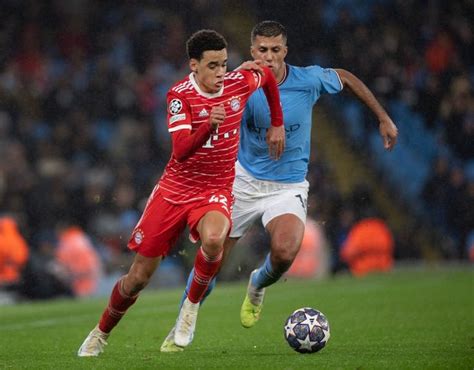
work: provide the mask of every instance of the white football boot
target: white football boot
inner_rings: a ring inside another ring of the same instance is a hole
[[[107,345],[107,341],[106,341],[110,334],[109,333],[105,333],[100,330],[97,325],[89,334],[82,344],[77,353],[78,357],[86,357],[97,356],[104,351],[104,347]]]
[[[176,327],[174,337],[174,342],[176,346],[182,347],[186,347],[192,342],[196,324],[198,312],[200,305],[199,303],[192,303],[187,297],[182,306],[176,323]]]

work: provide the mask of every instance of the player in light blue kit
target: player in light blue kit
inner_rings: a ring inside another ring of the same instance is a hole
[[[268,149],[265,139],[268,130],[274,130],[270,124],[270,116],[263,92],[258,90],[249,98],[241,126],[241,138],[233,190],[235,199],[232,217],[233,227],[225,246],[226,254],[255,221],[260,218],[271,239],[270,252],[262,265],[251,273],[246,296],[242,305],[240,315],[242,325],[247,328],[253,327],[259,318],[262,308],[265,288],[276,282],[289,269],[299,250],[304,233],[307,209],[307,202],[309,185],[306,179],[310,154],[312,117],[313,107],[321,95],[326,93],[333,94],[340,92],[344,88],[349,88],[375,115],[379,122],[379,132],[382,137],[385,149],[390,150],[395,146],[398,132],[397,128],[381,105],[363,82],[345,69],[325,69],[318,66],[298,67],[284,63],[287,52],[287,36],[285,28],[279,22],[265,21],[255,26],[251,34],[251,53],[254,60],[259,60],[272,70],[278,83],[283,111],[286,134],[285,150],[279,161],[273,161],[268,154]],[[174,327],[160,348],[162,352],[174,352],[183,350],[172,342]],[[209,286],[208,295],[214,285]],[[188,284],[192,279],[192,271]]]

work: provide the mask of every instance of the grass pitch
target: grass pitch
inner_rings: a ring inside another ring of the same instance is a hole
[[[268,289],[261,320],[253,329],[245,329],[240,326],[239,311],[247,283],[219,284],[201,310],[194,342],[183,353],[163,354],[158,351],[162,341],[175,321],[181,291],[145,291],[112,333],[105,351],[99,358],[78,358],[75,353],[83,340],[96,323],[107,302],[106,298],[90,300],[69,300],[0,307],[0,369],[275,369],[472,369],[474,365],[474,272],[472,268],[450,268],[403,269],[389,274],[357,279],[346,276],[320,281],[284,280]],[[291,350],[283,338],[283,326],[287,316],[294,310],[305,305],[320,309],[328,318],[331,328],[331,340],[320,353],[304,355]]]

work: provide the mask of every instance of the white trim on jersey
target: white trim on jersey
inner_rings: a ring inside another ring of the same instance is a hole
[[[191,80],[190,82],[189,80],[184,82],[179,85],[175,86],[172,90],[176,92],[180,93],[185,90],[190,89],[192,86]]]
[[[224,91],[224,85],[222,86],[220,90],[216,93],[210,94],[212,93],[207,93],[201,90],[196,81],[193,72],[191,72],[189,76],[189,78],[193,86],[198,93],[203,96],[207,98],[214,98],[222,96],[222,95]]]
[[[168,129],[169,132],[174,132],[180,130],[187,129],[191,130],[192,128],[193,127],[189,124],[185,124],[183,125],[179,125]]]
[[[257,82],[257,89],[261,87],[262,77],[260,74],[261,73],[255,72],[251,72],[255,75],[254,76],[256,75],[258,79]]]
[[[335,73],[336,74],[341,86],[341,91],[343,90],[344,86],[340,77],[336,70],[332,68],[328,68],[334,71]]]

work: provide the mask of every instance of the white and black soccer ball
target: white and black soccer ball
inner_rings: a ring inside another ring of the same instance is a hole
[[[330,336],[330,330],[328,321],[323,313],[313,308],[307,307],[306,307],[295,310],[288,318],[284,327],[284,331],[285,339],[292,348],[298,352],[303,353],[314,353],[319,351],[324,348],[328,341]]]

